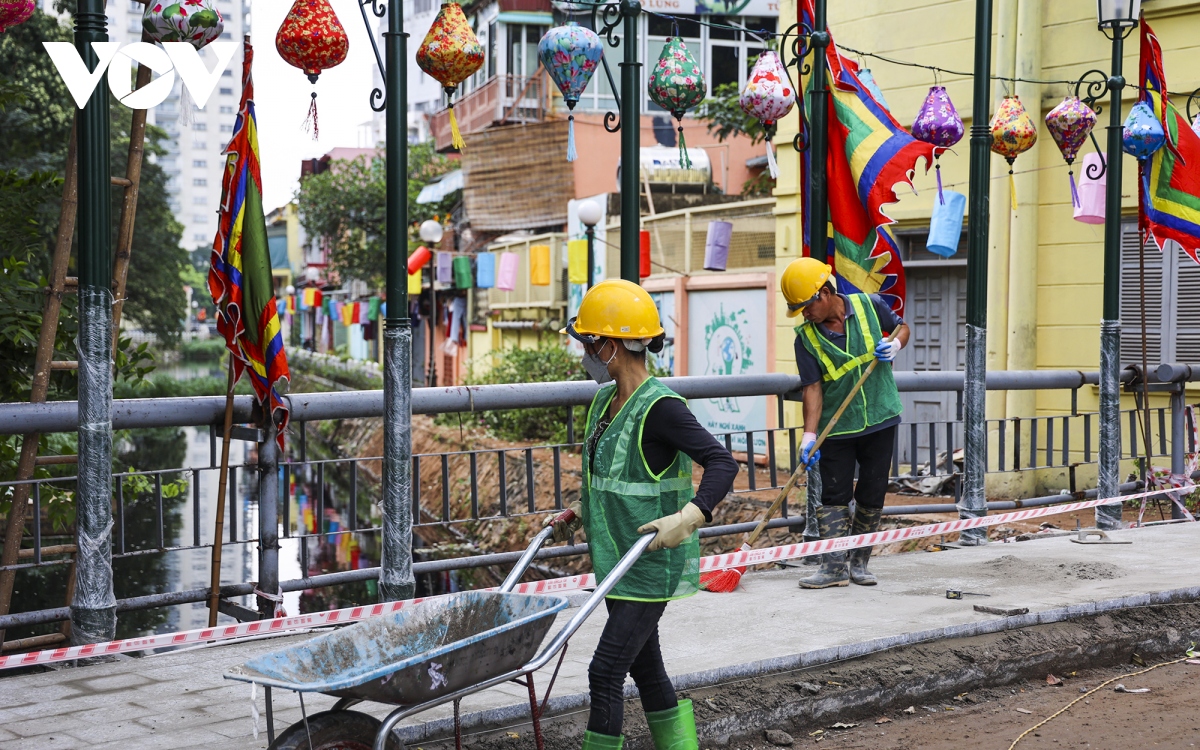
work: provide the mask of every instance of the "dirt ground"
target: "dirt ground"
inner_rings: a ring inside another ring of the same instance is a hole
[[[789,734],[796,748],[898,750],[959,750],[965,743],[980,750],[1005,750],[1022,733],[1105,681],[1141,669],[1135,665],[1125,665],[1058,676],[1063,685],[1050,687],[1044,679],[1033,679],[1007,687],[976,690],[931,705],[917,704],[906,710],[889,711],[876,718],[844,723],[856,725],[848,729],[834,728],[836,721],[823,728]],[[1143,675],[1120,679],[1070,707],[1065,713],[1027,735],[1016,746],[1021,750],[1060,748],[1190,748],[1200,746],[1200,666],[1182,663],[1160,668]],[[730,750],[763,750],[781,747],[765,739],[730,744]],[[1117,683],[1131,689],[1148,688],[1149,694],[1114,693]],[[773,735],[778,742],[788,738]]]

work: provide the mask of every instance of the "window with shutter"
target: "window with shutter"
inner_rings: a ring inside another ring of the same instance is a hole
[[[1123,366],[1142,363],[1142,303],[1139,255],[1143,251],[1136,222],[1129,222],[1122,225],[1120,320],[1121,324],[1120,347],[1120,360]],[[1166,326],[1164,318],[1164,269],[1163,256],[1149,239],[1145,247],[1145,301],[1146,357],[1151,366],[1162,361],[1162,332]]]
[[[1173,251],[1174,269],[1174,350],[1171,354],[1171,361],[1187,363],[1200,363],[1200,266],[1175,243],[1170,243],[1170,247]]]

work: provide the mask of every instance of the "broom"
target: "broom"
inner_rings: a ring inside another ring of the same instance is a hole
[[[801,474],[808,474],[804,463],[800,463],[756,527],[741,546],[738,551],[749,551],[796,484]],[[705,572],[700,578],[700,588],[715,593],[728,593],[735,590],[747,568],[742,566],[723,570]],[[812,453],[816,453],[851,402],[857,394],[878,363],[879,359],[873,359],[816,440]],[[884,341],[891,341],[897,331],[893,331]]]

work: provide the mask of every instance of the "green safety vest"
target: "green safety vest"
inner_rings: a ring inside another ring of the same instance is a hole
[[[586,440],[583,461],[584,478],[581,494],[584,528],[597,581],[602,581],[639,537],[637,528],[656,519],[678,513],[693,497],[691,458],[681,452],[661,474],[651,472],[641,451],[641,439],[646,417],[654,403],[663,398],[683,399],[651,376],[640,385],[621,408],[594,447],[594,462]],[[665,601],[695,594],[699,589],[699,538],[697,533],[674,550],[665,549],[643,554],[610,594],[608,598],[644,601]],[[616,394],[616,384],[611,384],[599,389],[589,409],[586,435],[590,437]]]
[[[855,313],[845,320],[846,347],[845,351],[829,340],[815,323],[806,322],[794,329],[804,347],[819,361],[823,373],[823,403],[818,432],[823,429],[846,398],[866,367],[874,360],[876,343],[884,338],[879,320],[869,296],[864,294],[847,295]],[[829,437],[857,433],[902,414],[902,407],[891,366],[877,366],[839,419]]]

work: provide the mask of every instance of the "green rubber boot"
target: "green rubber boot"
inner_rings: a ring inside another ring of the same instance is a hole
[[[662,711],[646,713],[646,717],[656,750],[695,750],[699,748],[693,705],[691,700],[681,700],[675,708]]]
[[[584,737],[581,750],[621,750],[624,740],[624,736],[612,736],[586,731]]]
[[[800,579],[798,583],[801,588],[814,589],[833,587],[844,587],[849,585],[849,577],[846,551],[823,553],[821,565],[817,572],[808,577]],[[847,507],[842,506],[822,506],[816,510],[821,539],[829,539],[846,536],[850,521]]]
[[[877,584],[877,577],[866,568],[872,553],[873,547],[864,547],[849,551],[848,556],[850,580],[857,585],[869,586]],[[874,533],[879,529],[883,508],[866,508],[859,506],[856,510],[850,532],[851,536]]]

